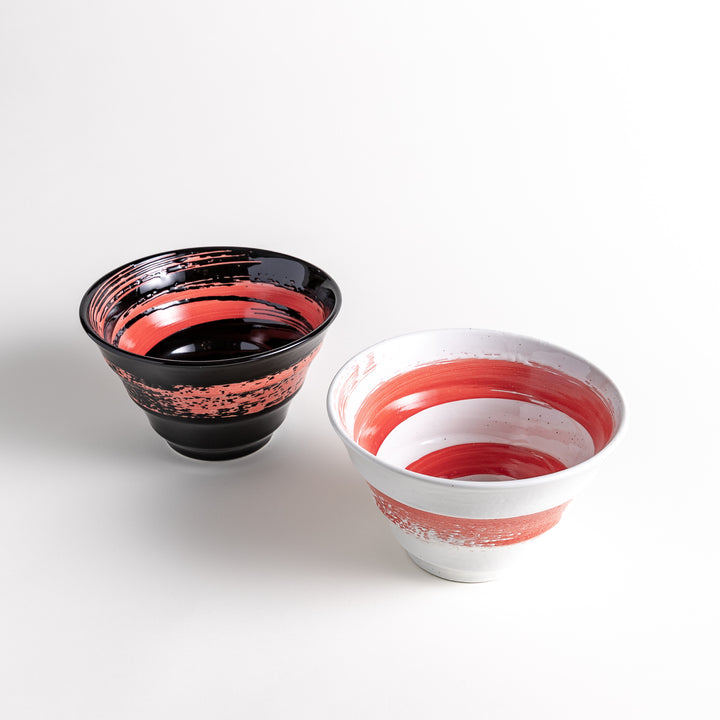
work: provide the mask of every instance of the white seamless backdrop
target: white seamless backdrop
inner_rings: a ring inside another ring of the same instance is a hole
[[[10,719],[490,717],[717,717],[717,536],[717,259],[719,174],[718,11],[712,2],[553,0],[546,2],[279,0],[215,1],[5,0],[0,8],[0,237],[2,241],[0,376],[0,716]],[[497,583],[467,586],[440,580],[417,569],[394,541],[326,418],[325,393],[334,373],[352,354],[388,336],[434,327],[486,327],[541,337],[589,358],[619,383],[629,406],[630,432],[595,482],[578,498],[529,564]],[[154,434],[80,328],[76,313],[81,294],[96,278],[125,261],[164,249],[226,243],[273,249],[306,258],[328,271],[343,288],[344,306],[284,424],[267,447],[247,459],[209,465],[176,456]]]

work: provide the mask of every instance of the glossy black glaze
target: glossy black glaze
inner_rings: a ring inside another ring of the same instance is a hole
[[[176,451],[189,457],[206,460],[225,460],[243,456],[256,451],[268,443],[273,433],[281,424],[288,413],[289,401],[251,417],[242,417],[232,420],[195,421],[168,417],[146,412],[150,424],[168,443]],[[242,446],[237,445],[238,438],[243,438]]]
[[[211,247],[173,251],[143,258],[118,268],[97,281],[84,296],[79,309],[82,326],[97,344],[110,367],[120,376],[131,398],[145,411],[153,428],[179,453],[202,459],[225,459],[245,455],[262,447],[286,416],[290,400],[301,386],[304,375],[328,328],[340,310],[340,292],[335,282],[322,270],[299,259],[277,253],[249,248]],[[144,353],[130,351],[121,346],[133,332],[137,342],[149,345]],[[245,317],[232,314],[250,304],[255,316]],[[183,324],[169,323],[179,314]],[[145,323],[143,334],[135,329]]]

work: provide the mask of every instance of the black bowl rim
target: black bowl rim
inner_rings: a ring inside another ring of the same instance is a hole
[[[342,297],[338,284],[328,273],[316,265],[296,256],[280,252],[247,246],[219,245],[211,245],[175,249],[152,253],[140,258],[123,263],[96,280],[84,294],[80,302],[79,313],[81,325],[90,338],[101,347],[114,354],[141,360],[148,363],[161,366],[185,367],[222,366],[251,363],[263,359],[280,355],[306,343],[311,339],[323,333],[334,320],[339,312],[342,301]],[[113,345],[100,336],[91,328],[87,317],[89,305],[92,297],[101,284],[120,271],[130,266],[167,255],[170,256],[185,253],[207,252],[215,250],[244,251],[267,257],[288,259],[300,263],[306,267],[321,274],[335,295],[335,303],[328,317],[317,327],[299,339],[279,348],[249,355],[213,360],[185,360],[156,358],[127,351]]]

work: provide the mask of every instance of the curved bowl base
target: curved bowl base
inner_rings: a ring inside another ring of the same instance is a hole
[[[272,435],[280,426],[288,411],[289,401],[283,404],[256,414],[229,419],[210,421],[195,421],[183,418],[164,417],[151,413],[146,413],[152,427],[175,451],[182,455],[201,460],[225,460],[242,457],[255,452],[268,443]]]
[[[174,443],[168,441],[168,445],[175,451],[184,456],[200,460],[220,461],[233,459],[245,456],[253,453],[260,449],[268,443],[271,438],[271,435],[257,441],[243,445],[230,448],[197,448],[184,446]]]
[[[481,571],[459,570],[455,568],[449,568],[443,567],[424,561],[408,552],[409,557],[418,567],[427,572],[440,578],[457,582],[472,583],[487,582],[495,580],[501,577],[502,573],[495,571]]]

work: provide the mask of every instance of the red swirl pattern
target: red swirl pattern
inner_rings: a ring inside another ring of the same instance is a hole
[[[302,385],[312,361],[319,350],[319,345],[314,351],[297,363],[276,373],[253,380],[208,386],[176,385],[170,388],[153,386],[144,382],[130,373],[110,363],[113,370],[121,377],[130,396],[139,406],[148,411],[180,418],[213,419],[229,418],[257,413],[280,404],[294,395]]]

